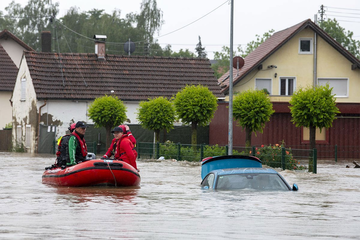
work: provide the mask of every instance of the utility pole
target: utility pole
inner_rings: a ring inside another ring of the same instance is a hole
[[[320,15],[320,22],[321,24],[324,20],[325,10],[324,9],[324,5],[322,5],[321,4],[320,9],[318,12]]]
[[[231,9],[230,30],[230,66],[229,70],[230,74],[229,85],[229,114],[228,133],[228,155],[232,155],[233,149],[233,18],[234,18],[233,14],[234,4],[234,0],[231,0]]]

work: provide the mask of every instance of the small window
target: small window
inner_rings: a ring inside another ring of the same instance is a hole
[[[315,138],[316,144],[329,144],[329,141],[328,130],[324,128],[320,131],[320,129],[318,128],[316,128],[316,133]],[[310,135],[309,128],[303,127],[302,127],[302,139],[302,144],[309,144],[310,139]]]
[[[26,78],[22,78],[21,81],[21,99],[19,100],[24,101],[26,100]]]
[[[26,133],[25,138],[25,143],[27,148],[30,148],[31,142],[31,125],[26,125],[26,128],[25,135]]]
[[[312,38],[300,38],[299,43],[299,53],[302,54],[312,54],[313,52],[313,47],[312,40],[313,42]]]
[[[255,84],[256,86],[254,87],[258,90],[261,90],[266,89],[269,94],[271,95],[271,79],[256,79]]]
[[[348,97],[348,79],[346,78],[341,78],[325,79],[319,78],[318,81],[318,85],[320,86],[324,86],[329,83],[329,87],[332,88],[332,94],[335,94],[335,97]]]
[[[214,178],[214,174],[209,174],[203,181],[201,185],[202,188],[205,189],[211,189],[213,188]]]
[[[293,94],[295,90],[295,78],[280,78],[280,95],[285,96],[289,96],[293,95]]]

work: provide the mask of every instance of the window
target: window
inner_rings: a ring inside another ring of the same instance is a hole
[[[280,95],[287,96],[293,95],[293,93],[295,90],[295,78],[280,78]]]
[[[323,128],[321,132],[319,128],[316,128],[316,132],[315,137],[316,144],[328,144],[329,139],[328,138],[327,129]],[[302,128],[302,143],[308,144],[310,140],[310,135],[309,128],[303,127]]]
[[[300,38],[299,41],[299,53],[302,54],[312,54],[313,50],[313,46],[312,42],[313,42],[312,38]]]
[[[26,130],[25,135],[26,133],[25,138],[25,144],[27,148],[30,148],[31,140],[31,125],[26,125]]]
[[[26,100],[26,78],[22,78],[21,81],[21,99],[19,100],[24,101]]]
[[[335,78],[331,79],[319,78],[318,81],[318,85],[320,86],[324,86],[329,83],[329,87],[332,88],[332,94],[335,94],[335,97],[348,97],[348,79],[346,78]]]
[[[209,189],[213,188],[214,178],[214,174],[209,174],[203,181],[201,185],[202,187],[202,189]]]
[[[256,86],[254,87],[258,90],[266,89],[271,96],[271,79],[256,79],[255,84]]]

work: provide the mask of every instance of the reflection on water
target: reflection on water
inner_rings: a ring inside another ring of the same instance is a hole
[[[125,188],[103,187],[75,188],[55,187],[41,184],[41,176],[45,167],[54,163],[54,156],[33,156],[26,154],[0,153],[0,178],[1,182],[0,201],[0,239],[72,239],[76,238],[91,239],[248,239],[358,239],[358,230],[360,215],[357,210],[360,206],[359,196],[360,176],[360,169],[345,168],[347,163],[336,163],[319,164],[317,175],[305,172],[280,171],[290,184],[295,183],[299,184],[299,192],[210,191],[200,190],[200,165],[196,163],[165,161],[138,161],[142,180],[140,188]]]

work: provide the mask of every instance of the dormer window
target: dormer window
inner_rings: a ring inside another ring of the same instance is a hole
[[[299,41],[299,54],[312,54],[313,52],[313,39],[311,38],[300,38]]]

